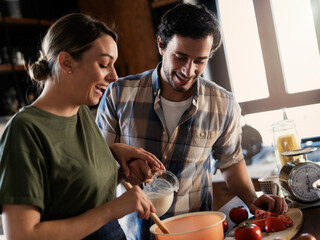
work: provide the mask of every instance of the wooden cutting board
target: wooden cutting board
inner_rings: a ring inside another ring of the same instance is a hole
[[[299,208],[290,208],[286,215],[290,217],[293,221],[293,225],[290,227],[282,231],[270,233],[262,232],[263,234],[263,240],[275,240],[273,239],[289,240],[291,239],[297,234],[301,227],[303,222],[303,215]],[[225,240],[235,240],[234,236],[235,228],[234,228],[226,235]],[[244,221],[251,224],[255,219],[254,217]]]

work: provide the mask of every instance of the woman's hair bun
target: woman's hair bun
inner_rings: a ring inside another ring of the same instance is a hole
[[[33,80],[38,81],[44,81],[51,75],[51,71],[49,66],[49,62],[45,59],[47,58],[42,58],[40,59],[34,63],[29,63],[28,66],[28,71],[29,75]]]

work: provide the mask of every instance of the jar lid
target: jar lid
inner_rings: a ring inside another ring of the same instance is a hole
[[[283,120],[276,122],[272,124],[272,130],[274,131],[290,129],[295,128],[295,122],[293,120],[289,119],[284,119],[286,120]]]

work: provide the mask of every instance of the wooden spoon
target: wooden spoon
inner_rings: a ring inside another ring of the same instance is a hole
[[[170,231],[168,229],[160,219],[155,213],[151,212],[150,215],[151,218],[157,225],[161,230],[162,232],[166,234],[170,234]],[[121,182],[127,190],[131,189],[132,187],[132,185],[130,183],[123,180]]]

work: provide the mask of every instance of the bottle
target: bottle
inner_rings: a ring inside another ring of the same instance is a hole
[[[301,140],[298,135],[296,128],[295,122],[291,119],[288,119],[285,108],[283,108],[283,119],[280,121],[273,123],[272,125],[273,143],[275,156],[278,169],[279,173],[284,164],[295,159],[296,157],[290,157],[282,156],[281,153],[289,151],[296,150],[301,148]]]

